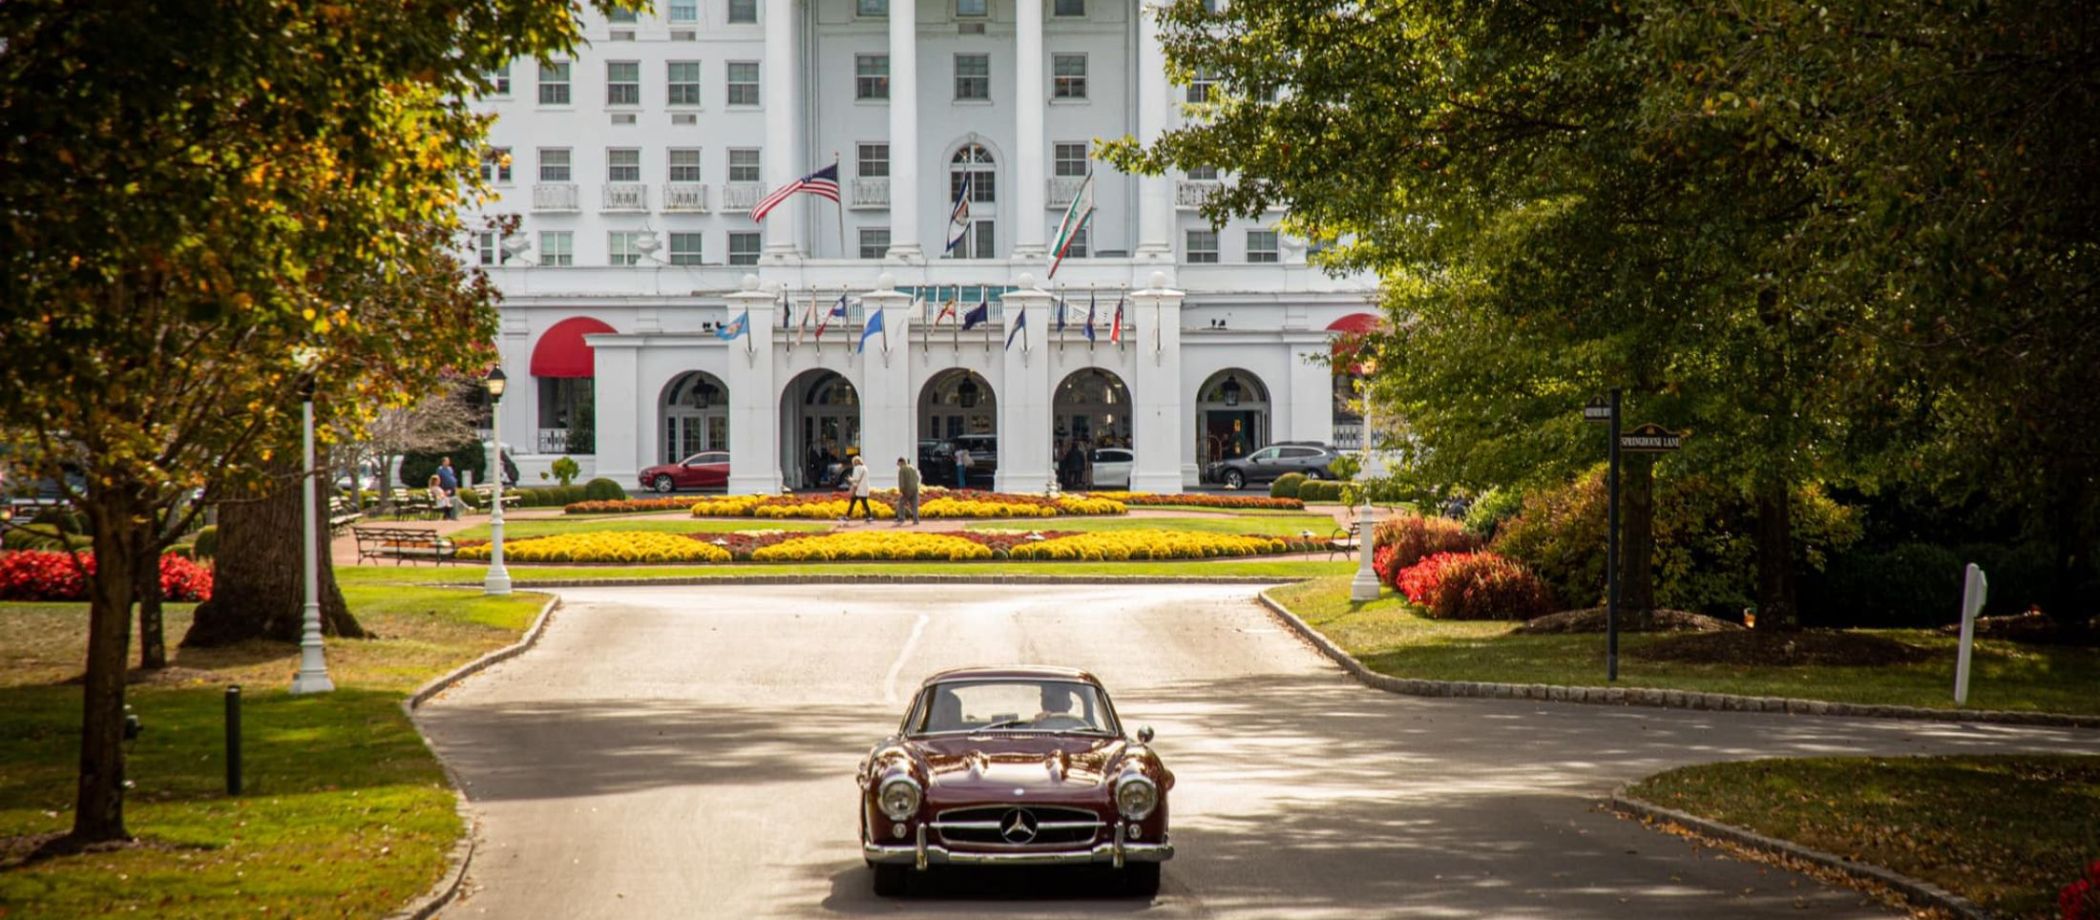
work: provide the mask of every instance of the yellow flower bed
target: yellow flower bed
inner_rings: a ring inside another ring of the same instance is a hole
[[[1097,495],[1090,496],[1074,495],[1066,495],[1058,497],[1057,502],[1060,513],[1068,515],[1111,515],[1127,513],[1128,509],[1125,503]]]
[[[757,505],[751,509],[751,515],[758,518],[781,519],[795,518],[802,519],[835,519],[845,517],[849,499],[838,499],[825,501],[809,501],[791,505]],[[894,517],[894,508],[883,501],[870,498],[869,505],[874,516],[881,518]]]
[[[1185,559],[1255,555],[1284,552],[1289,549],[1288,542],[1281,538],[1157,530],[1133,530],[1081,534],[1016,545],[1010,551],[1010,557],[1016,559],[1060,561],[1114,561],[1156,559]]]
[[[506,561],[528,562],[645,563],[698,562],[707,563],[731,561],[731,554],[725,549],[684,536],[658,532],[597,532],[548,536],[505,542]],[[463,559],[487,559],[492,551],[489,544],[461,548],[457,555]]]
[[[1052,517],[1058,515],[1058,511],[1045,505],[997,502],[945,497],[936,497],[923,502],[920,511],[923,518],[959,518],[968,519],[1034,517]]]
[[[696,517],[735,517],[750,516],[753,509],[762,498],[756,495],[742,495],[740,496],[725,496],[700,500],[691,506],[691,514]]]
[[[991,559],[990,548],[963,538],[935,533],[892,532],[860,532],[856,533],[837,533],[792,539],[753,551],[752,560],[760,562],[858,560],[929,560],[958,561]]]

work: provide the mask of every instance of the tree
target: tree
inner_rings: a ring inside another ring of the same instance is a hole
[[[136,577],[198,505],[240,495],[260,483],[298,404],[285,395],[308,379],[343,406],[484,361],[493,329],[492,290],[462,269],[459,209],[479,192],[476,169],[485,124],[463,101],[490,86],[484,74],[519,57],[566,50],[578,36],[567,4],[441,1],[416,5],[192,2],[82,6],[51,0],[21,0],[0,10],[0,310],[13,360],[0,363],[0,430],[30,432],[9,462],[27,475],[57,478],[71,464],[86,476],[66,497],[92,521],[97,571],[91,580],[81,756],[72,845],[123,838],[123,682]]]
[[[474,441],[476,413],[464,395],[465,381],[450,381],[412,403],[380,408],[365,430],[364,444],[376,454],[381,475],[381,488],[385,496],[391,496],[396,459],[406,454],[441,451]],[[412,490],[425,486],[419,482],[401,482]]]

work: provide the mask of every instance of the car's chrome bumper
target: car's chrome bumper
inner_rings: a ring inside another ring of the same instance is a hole
[[[864,842],[864,856],[870,863],[914,865],[921,870],[933,865],[981,866],[1060,866],[1106,864],[1119,868],[1128,862],[1164,862],[1174,857],[1172,842],[1133,842],[1125,840],[1126,824],[1118,822],[1113,840],[1080,849],[1015,852],[987,852],[950,849],[938,843],[928,844],[923,825],[919,829],[914,844],[888,845]]]

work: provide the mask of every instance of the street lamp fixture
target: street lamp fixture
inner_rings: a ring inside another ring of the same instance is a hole
[[[1229,407],[1235,407],[1239,405],[1242,392],[1242,388],[1235,376],[1229,375],[1226,381],[1222,384],[1221,389],[1224,403]]]
[[[976,407],[979,395],[979,389],[973,381],[966,379],[960,383],[957,391],[960,406],[967,409]]]
[[[500,428],[501,420],[500,402],[507,386],[506,377],[499,365],[491,369],[484,382],[491,401],[491,440],[489,468],[494,470],[494,485],[491,492],[491,560],[484,580],[485,594],[493,596],[505,596],[511,594],[511,581],[504,564],[503,499],[503,475]]]
[[[318,591],[317,480],[315,469],[314,420],[313,404],[320,353],[316,348],[303,346],[293,350],[292,361],[300,373],[298,391],[302,405],[303,439],[303,469],[301,479],[304,592],[300,649],[300,665],[290,688],[292,694],[326,693],[335,689],[326,667]]]
[[[1351,583],[1351,600],[1359,603],[1377,600],[1381,587],[1374,567],[1375,539],[1375,524],[1370,485],[1373,453],[1372,394],[1370,380],[1367,375],[1363,380],[1363,456],[1357,478],[1363,494],[1363,504],[1358,521],[1358,536],[1360,553],[1359,568]]]

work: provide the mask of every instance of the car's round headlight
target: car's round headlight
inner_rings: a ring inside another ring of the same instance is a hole
[[[1125,777],[1118,783],[1115,796],[1119,813],[1128,820],[1142,820],[1154,811],[1158,804],[1158,792],[1155,784],[1144,776],[1132,775]]]
[[[903,821],[913,816],[917,811],[921,802],[921,790],[919,784],[909,777],[897,776],[884,782],[879,792],[879,805],[885,815],[895,821]]]

